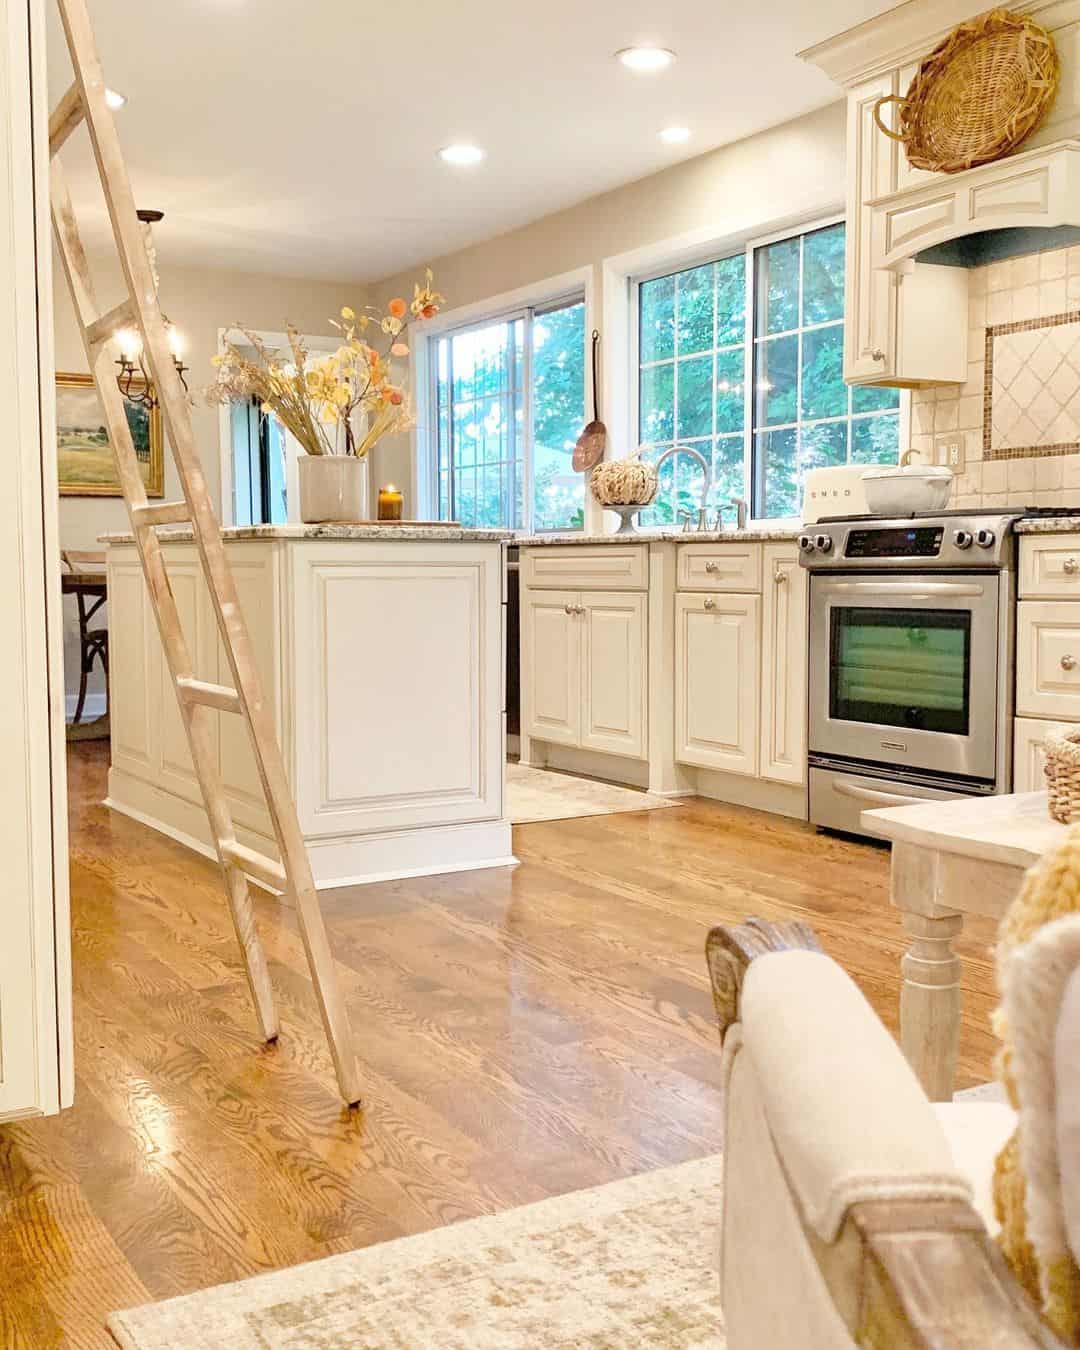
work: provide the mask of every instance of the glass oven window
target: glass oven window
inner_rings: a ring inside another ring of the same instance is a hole
[[[831,610],[830,716],[834,719],[961,735],[969,734],[971,612],[838,607]]]

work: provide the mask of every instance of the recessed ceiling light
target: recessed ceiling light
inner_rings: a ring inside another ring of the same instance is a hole
[[[676,58],[675,53],[668,49],[651,46],[635,46],[619,50],[615,55],[622,64],[635,72],[644,73],[658,71],[666,68],[673,63]]]
[[[690,137],[690,129],[684,126],[670,126],[665,128],[659,133],[661,140],[668,144],[680,144],[686,142]]]
[[[438,155],[445,162],[458,166],[468,166],[477,164],[485,158],[485,152],[478,146],[467,143],[456,143],[440,148]]]
[[[117,110],[125,105],[127,101],[126,96],[110,88],[106,88],[105,95],[108,107],[113,110]]]

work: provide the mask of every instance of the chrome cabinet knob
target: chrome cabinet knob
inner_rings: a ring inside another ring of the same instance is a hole
[[[1072,670],[1077,665],[1076,660],[1071,654],[1065,654],[1060,659],[1061,668],[1066,671]]]
[[[573,614],[575,611],[575,606],[567,602],[564,606],[564,611],[568,616]]]
[[[788,573],[783,570],[780,566],[777,566],[773,575],[774,584],[779,585],[787,583],[788,579]]]
[[[885,353],[881,348],[876,348],[871,353],[871,357],[874,361],[881,362],[885,361]]]
[[[1071,575],[1075,574],[1080,566],[1075,557],[1067,557],[1063,563],[1063,570],[1066,574]]]
[[[705,562],[705,571],[708,573],[716,573],[720,571],[720,562],[716,560],[710,560]]]
[[[716,609],[716,600],[712,597],[707,597],[704,601],[704,609],[710,611]]]

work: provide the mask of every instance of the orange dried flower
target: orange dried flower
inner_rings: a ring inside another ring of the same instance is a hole
[[[400,319],[404,318],[407,312],[407,306],[406,301],[401,297],[390,299],[388,306],[388,313],[395,318]]]

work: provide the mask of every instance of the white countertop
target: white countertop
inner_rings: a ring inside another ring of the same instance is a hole
[[[1080,532],[1080,514],[1067,516],[1022,519],[1016,522],[1014,529],[1017,534],[1052,534]]]
[[[934,801],[862,812],[862,820],[870,831],[893,841],[917,845],[933,851],[951,853],[1026,869],[1062,842],[1069,828],[1051,819],[1048,812],[1046,791]]]
[[[522,535],[511,541],[522,547],[563,546],[567,545],[644,544],[655,542],[698,543],[777,542],[796,541],[802,532],[802,527],[794,526],[771,527],[762,525],[742,529],[732,528],[719,531],[688,531],[666,528],[655,530],[641,530],[632,534],[589,534],[574,532]]]
[[[499,542],[513,540],[512,531],[488,529],[467,529],[451,523],[422,526],[408,523],[371,522],[352,524],[311,524],[261,525],[242,527],[223,527],[221,533],[224,540],[326,540],[456,542]],[[180,527],[158,533],[161,543],[191,542],[194,536],[190,528]],[[114,532],[99,535],[99,542],[117,544],[134,542],[131,532]]]

